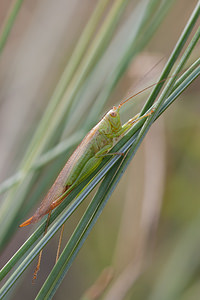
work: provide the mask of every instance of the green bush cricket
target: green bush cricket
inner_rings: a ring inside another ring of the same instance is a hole
[[[154,84],[133,95],[120,103],[117,107],[115,106],[105,114],[103,118],[90,131],[84,138],[72,154],[63,168],[52,186],[42,201],[40,205],[32,217],[22,223],[19,227],[23,227],[39,221],[43,216],[48,215],[45,232],[46,233],[50,216],[52,210],[60,204],[74,188],[78,185],[96,169],[106,155],[124,155],[124,153],[111,153],[109,152],[120,138],[133,126],[133,124],[142,119],[147,117],[153,113],[153,109],[142,116],[136,115],[123,125],[121,124],[120,115],[120,108],[131,99],[142,92],[159,83],[154,83]],[[32,279],[36,279],[39,270],[42,251],[41,249],[37,266]],[[62,227],[56,259],[57,262],[59,254],[61,241],[64,225]]]
[[[115,105],[110,111],[108,111],[105,115],[97,124],[96,126],[92,128],[75,150],[68,160],[64,167],[59,174],[57,178],[38,208],[32,217],[22,223],[19,227],[23,227],[33,223],[37,223],[44,215],[48,214],[64,200],[71,191],[94,171],[98,167],[102,160],[107,155],[123,155],[123,153],[107,153],[112,149],[114,145],[137,121],[150,115],[153,111],[153,109],[149,112],[140,117],[137,115],[132,118],[127,122],[121,126],[120,114],[119,112],[122,105],[130,99],[128,99],[116,107]]]

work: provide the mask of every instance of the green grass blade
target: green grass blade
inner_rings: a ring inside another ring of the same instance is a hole
[[[8,38],[13,26],[20,9],[23,2],[23,0],[16,0],[11,6],[9,10],[8,16],[7,17],[1,30],[0,39],[0,54],[1,54],[3,50]]]

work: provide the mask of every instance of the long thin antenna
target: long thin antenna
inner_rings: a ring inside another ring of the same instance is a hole
[[[129,93],[131,92],[132,94],[133,89],[137,88],[137,86],[141,83],[143,83],[146,78],[152,73],[154,69],[158,67],[158,66],[165,58],[165,56],[163,56],[160,60],[155,63],[145,74],[134,83],[131,87],[131,91]]]
[[[138,92],[134,94],[128,98],[121,102],[120,103],[118,106],[118,108],[121,108],[122,104],[123,105],[131,99],[147,90],[152,87],[169,79],[175,77],[179,74],[185,72],[183,71],[180,72],[174,75],[167,77],[164,79],[162,79],[162,80],[150,85]]]

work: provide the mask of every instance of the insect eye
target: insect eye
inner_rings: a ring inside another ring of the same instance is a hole
[[[112,117],[116,117],[117,115],[117,113],[115,112],[111,112],[110,115]]]

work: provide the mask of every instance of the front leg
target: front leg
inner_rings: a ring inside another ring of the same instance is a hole
[[[149,112],[144,114],[143,116],[139,117],[139,114],[138,114],[131,119],[123,125],[121,129],[116,133],[113,134],[113,137],[119,137],[129,130],[133,125],[134,124],[140,120],[149,116],[154,112],[154,109],[153,109]]]

